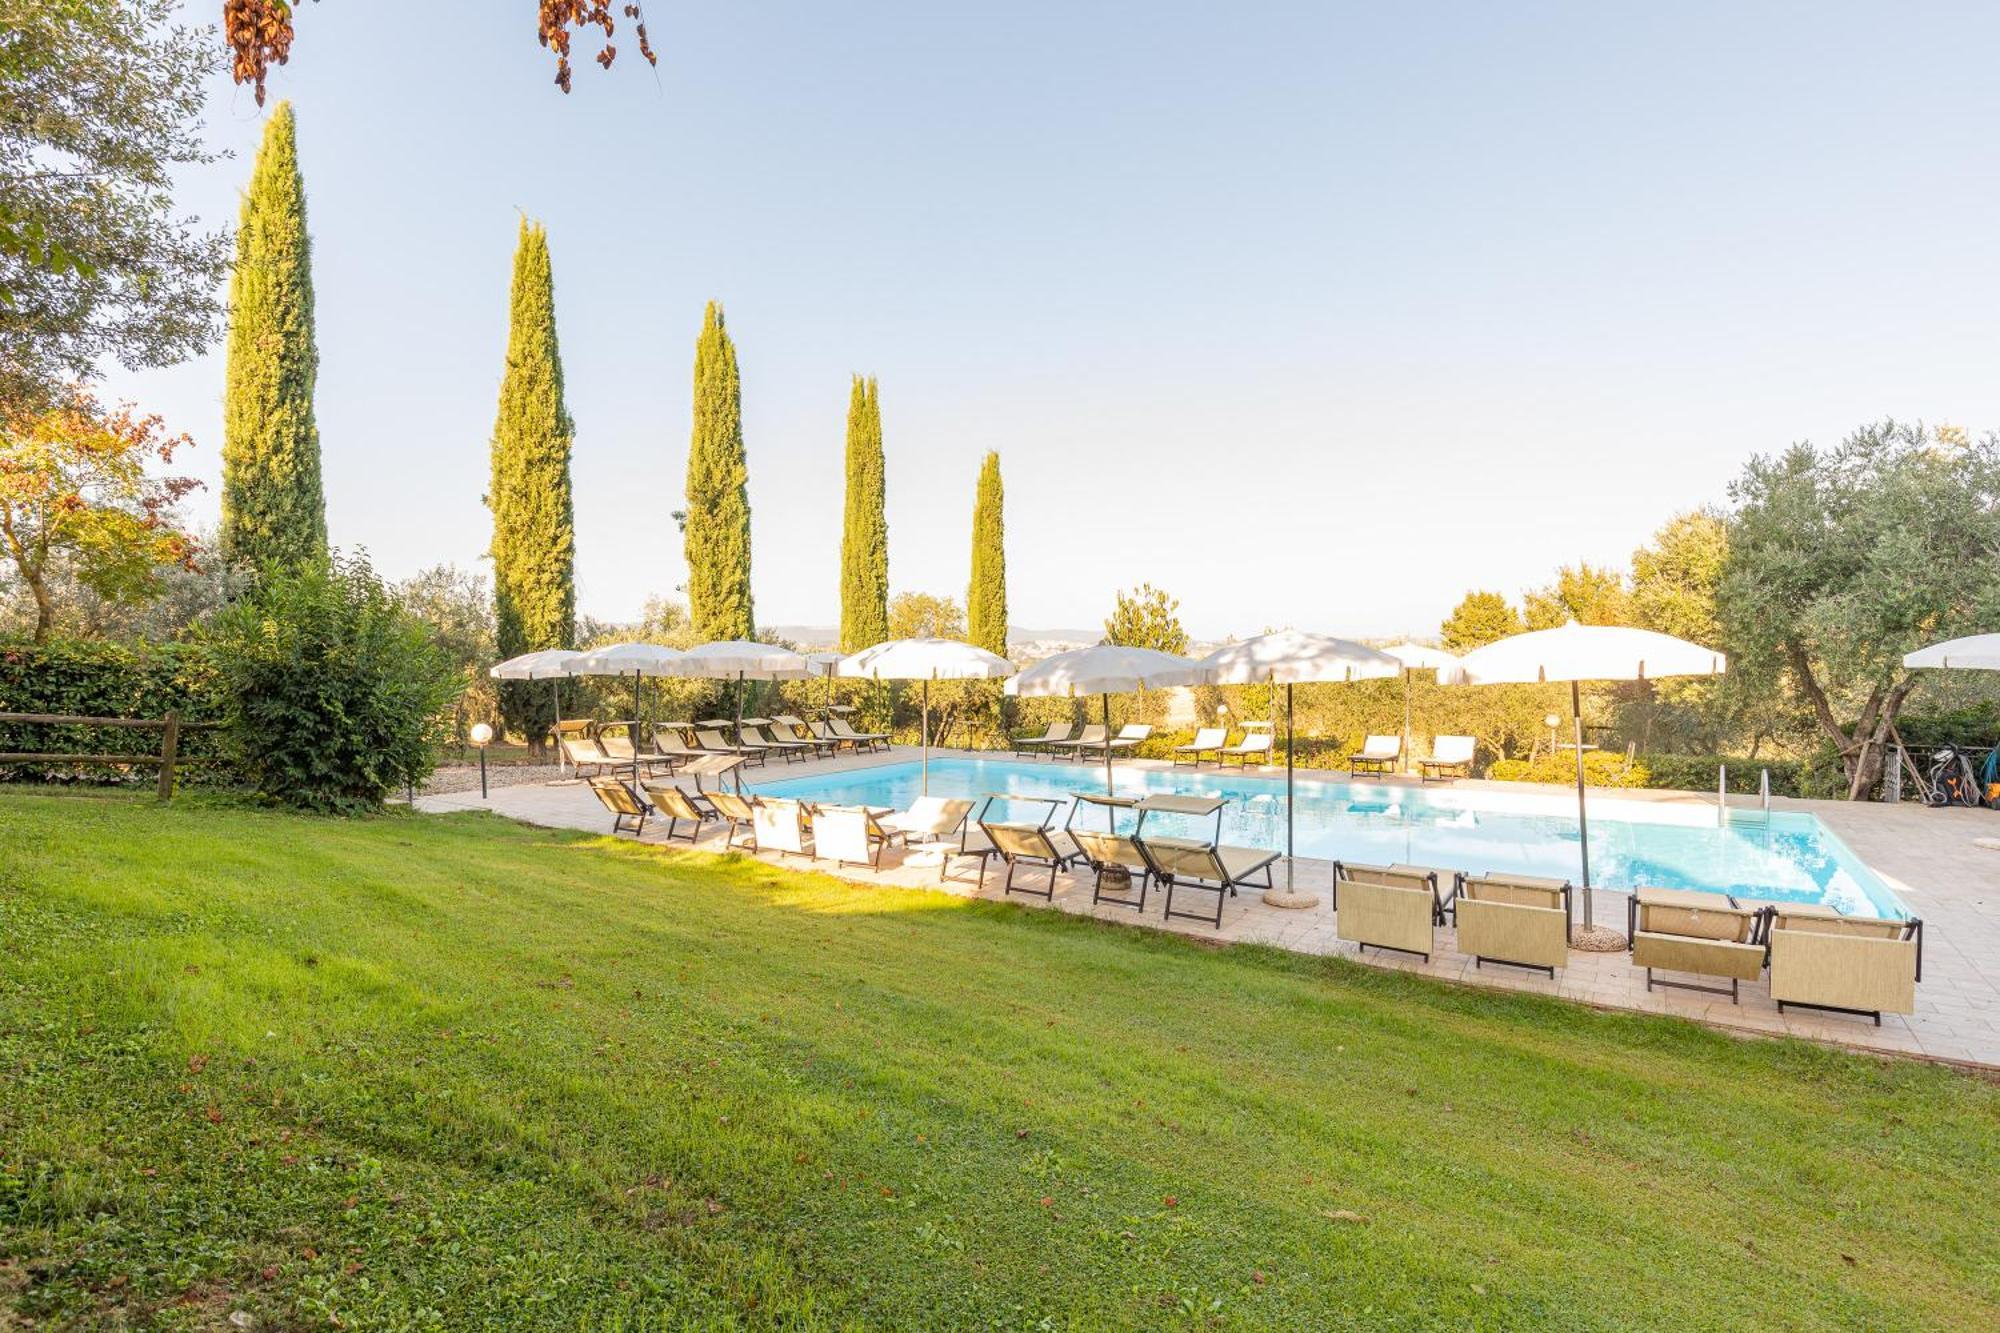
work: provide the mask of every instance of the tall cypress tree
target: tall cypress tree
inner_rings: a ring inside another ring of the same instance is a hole
[[[295,119],[289,103],[280,103],[268,120],[241,212],[241,223],[231,283],[223,446],[222,537],[224,553],[231,562],[254,569],[294,564],[325,552],[327,539],[318,437],[313,402],[318,363],[305,194],[297,157]]]
[[[747,460],[741,422],[741,390],[736,353],[719,305],[711,300],[706,309],[694,367],[693,425],[686,484],[685,554],[689,570],[688,594],[691,620],[696,636],[704,640],[749,639],[755,636],[751,584],[750,513],[747,491]]]
[[[967,595],[967,638],[974,645],[1004,657],[1007,650],[1008,614],[1004,544],[1004,497],[998,452],[989,452],[985,457],[978,479],[972,527],[971,577]]]
[[[888,638],[888,539],[885,509],[885,464],[876,380],[855,375],[852,382],[847,426],[845,521],[842,548],[842,613],[840,643],[843,651],[855,652]]]
[[[491,484],[486,500],[493,516],[492,545],[496,647],[502,659],[530,651],[573,646],[575,610],[573,505],[569,465],[575,427],[566,407],[555,316],[551,260],[544,226],[521,220],[512,280],[508,345],[491,448]],[[553,719],[553,698],[546,683],[501,681],[502,716],[507,726],[537,746]]]

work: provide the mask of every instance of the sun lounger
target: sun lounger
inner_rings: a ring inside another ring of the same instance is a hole
[[[704,796],[699,799],[672,782],[648,782],[643,785],[643,790],[654,815],[668,819],[666,837],[669,842],[675,840],[678,823],[688,822],[692,825],[685,839],[691,843],[696,842],[703,822],[717,817],[711,802]]]
[[[1764,936],[1768,951],[1771,994],[1781,1012],[1789,1005],[1868,1015],[1880,1027],[1883,1012],[1913,1013],[1915,985],[1921,980],[1922,922],[1914,918],[1903,920],[1840,915],[1829,910],[1777,906],[1767,909]]]
[[[1050,724],[1043,734],[1036,736],[1021,736],[1013,739],[1016,754],[1023,755],[1049,752],[1050,747],[1069,742],[1074,725],[1067,722],[1057,722]]]
[[[1087,724],[1075,739],[1054,743],[1050,746],[1051,752],[1068,752],[1073,759],[1086,750],[1102,751],[1108,738],[1108,730],[1103,724]]]
[[[1445,921],[1445,901],[1440,892],[1440,877],[1437,871],[1409,865],[1382,866],[1335,861],[1333,897],[1337,937],[1357,944],[1358,949],[1373,947],[1421,955],[1427,962],[1435,951],[1435,929]]]
[[[1191,743],[1174,747],[1171,758],[1174,765],[1180,766],[1183,755],[1190,756],[1189,762],[1198,767],[1203,753],[1215,753],[1217,762],[1221,763],[1221,752],[1226,745],[1227,733],[1225,728],[1214,727],[1198,729]]]
[[[1008,866],[1002,893],[1019,892],[1052,900],[1057,876],[1082,854],[1067,832],[1049,827],[1060,801],[1053,798],[1002,796],[989,797],[978,824],[994,851]],[[995,799],[1009,803],[1043,805],[1046,810],[1040,822],[997,821],[986,818]],[[1013,883],[1015,871],[1020,863],[1049,869],[1047,890],[1039,891]],[[982,860],[981,888],[986,867]]]
[[[849,724],[839,717],[835,717],[829,720],[829,725],[834,735],[859,747],[888,750],[891,737],[884,733],[857,733]]]
[[[1279,859],[1278,853],[1220,844],[1223,798],[1162,794],[1145,797],[1134,806],[1140,817],[1132,839],[1155,878],[1166,888],[1165,917],[1202,921],[1220,929],[1226,898],[1236,896],[1239,886],[1272,888],[1270,866]],[[1146,833],[1146,819],[1158,814],[1214,818],[1214,835],[1205,840]],[[1174,910],[1175,889],[1215,892],[1215,914]],[[1253,885],[1250,877],[1262,871],[1262,882]]]
[[[626,782],[616,777],[600,776],[588,779],[593,792],[604,806],[614,815],[613,833],[630,832],[636,837],[642,834],[647,816],[652,812],[652,807]]]
[[[558,745],[562,755],[579,776],[588,777],[594,774],[604,774],[614,766],[612,761],[593,738],[586,736],[558,736]]]
[[[776,851],[781,854],[812,855],[809,847],[811,806],[797,800],[759,797],[752,804],[752,826],[758,852]]]
[[[808,730],[816,740],[829,745],[831,753],[837,753],[841,746],[857,752],[862,748],[862,744],[856,740],[838,735],[831,730],[827,722],[816,720],[808,723]]]
[[[685,728],[675,724],[655,724],[652,728],[652,744],[655,753],[671,760],[677,766],[699,757],[705,751],[687,745],[684,738]]]
[[[1350,776],[1359,776],[1365,772],[1378,775],[1392,771],[1401,755],[1401,738],[1394,735],[1367,735],[1363,749],[1349,755]]]
[[[707,776],[720,779],[722,775],[739,769],[746,763],[743,755],[701,752],[685,762],[676,775],[680,778],[694,777],[697,795],[702,793],[702,779]]]
[[[670,770],[676,761],[670,757],[652,753],[635,753],[633,741],[629,734],[609,735],[600,732],[596,739],[602,751],[614,768],[622,767],[629,773],[636,762],[640,770],[650,773],[664,766]]]
[[[818,753],[834,754],[843,742],[838,737],[818,735],[803,719],[791,714],[777,713],[772,715],[774,723],[786,730],[776,738],[801,741],[811,747]]]
[[[1765,950],[1759,938],[1763,910],[1745,907],[1724,895],[1642,886],[1634,891],[1628,905],[1628,932],[1632,965],[1645,969],[1648,992],[1656,985],[1729,996],[1737,1004],[1740,982],[1758,979],[1766,963]],[[1677,980],[1655,979],[1656,970],[1728,979],[1728,988]]]
[[[1094,872],[1093,905],[1106,902],[1131,907],[1143,914],[1153,871],[1133,836],[1137,829],[1122,834],[1116,829],[1119,811],[1135,811],[1137,799],[1079,793],[1074,800],[1065,826],[1085,862]],[[1107,827],[1102,830],[1077,826],[1078,814],[1091,807],[1104,810]],[[1105,893],[1106,873],[1111,872],[1114,886],[1122,881],[1126,886],[1125,894]],[[1132,879],[1138,880],[1136,898],[1130,891]]]
[[[1471,736],[1454,735],[1434,737],[1432,755],[1418,759],[1421,780],[1426,782],[1454,776],[1469,777],[1476,750],[1476,739]]]
[[[880,816],[876,823],[889,835],[902,837],[906,848],[914,847],[920,840],[926,844],[947,845],[954,838],[962,838],[975,803],[970,800],[926,796],[916,799],[909,810]],[[940,859],[939,878],[943,879],[951,858],[948,848]]]
[[[695,733],[698,744],[709,753],[736,755],[761,766],[764,762],[764,747],[735,744],[726,741],[719,730],[704,727],[697,729]]]
[[[1570,934],[1571,886],[1564,881],[1539,877],[1491,875],[1458,877],[1457,888],[1445,906],[1455,923],[1458,950],[1473,955],[1476,969],[1491,961],[1547,972],[1553,981],[1556,967],[1566,966]]]
[[[726,829],[725,847],[732,850],[736,845],[734,840],[740,830],[748,831],[748,839],[745,845],[748,850],[758,851],[756,831],[757,803],[752,797],[719,789],[705,794],[715,813],[725,821]]]
[[[1228,757],[1236,757],[1241,765],[1246,767],[1254,756],[1261,762],[1271,754],[1274,741],[1273,734],[1268,731],[1250,731],[1238,745],[1224,747],[1218,751],[1218,762],[1225,766]]]
[[[784,756],[788,762],[803,761],[809,758],[816,747],[810,742],[766,733],[761,726],[746,723],[738,730],[746,744],[763,746],[766,753],[775,752]]]
[[[810,809],[810,820],[816,859],[833,859],[837,865],[864,864],[879,869],[882,851],[898,836],[878,823],[878,814],[887,814],[862,806],[817,805]]]
[[[1128,724],[1120,729],[1119,733],[1109,742],[1109,748],[1114,751],[1132,749],[1149,739],[1154,729],[1150,724]]]

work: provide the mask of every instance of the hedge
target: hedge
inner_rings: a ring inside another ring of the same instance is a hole
[[[177,709],[185,722],[222,720],[221,683],[207,648],[182,642],[134,646],[95,640],[54,640],[43,644],[19,643],[0,645],[0,711],[128,718],[162,718]],[[0,722],[0,752],[156,753],[161,736],[155,731],[124,728]],[[0,781],[151,783],[158,771],[150,765],[137,768],[21,763],[0,765]],[[225,759],[221,732],[189,731],[180,738],[181,755],[215,761],[192,764],[176,781],[227,782],[234,776]]]

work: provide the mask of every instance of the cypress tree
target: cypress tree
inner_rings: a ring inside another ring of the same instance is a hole
[[[887,529],[885,509],[885,464],[876,380],[853,376],[847,425],[845,521],[842,548],[842,613],[840,642],[843,651],[854,652],[889,638]]]
[[[747,461],[741,423],[740,381],[736,355],[720,306],[711,300],[706,309],[694,367],[693,426],[686,481],[685,553],[689,571],[688,591],[690,616],[696,636],[703,640],[749,639],[755,636],[751,584],[750,513],[747,491]]]
[[[318,362],[304,185],[298,163],[294,116],[289,103],[280,103],[268,119],[241,212],[241,223],[231,283],[223,447],[222,544],[229,561],[253,569],[291,565],[324,553],[327,543],[318,436],[313,401]]]
[[[990,452],[985,457],[978,479],[972,530],[971,577],[966,600],[968,641],[1003,657],[1007,650],[1008,614],[1004,544],[1004,496],[998,452]]]
[[[521,221],[512,278],[508,345],[491,448],[491,484],[486,500],[493,516],[492,546],[496,648],[502,659],[530,651],[573,646],[575,613],[573,506],[569,465],[575,427],[566,407],[554,307],[552,269],[545,227]],[[545,682],[500,682],[503,721],[537,747],[553,719],[553,697]]]

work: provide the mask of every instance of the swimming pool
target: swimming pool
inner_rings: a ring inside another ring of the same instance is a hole
[[[1611,889],[1658,886],[1824,905],[1844,913],[1902,918],[1908,914],[1892,893],[1816,816],[1773,812],[1768,825],[1739,822],[1720,827],[1713,806],[1634,801],[1593,793],[1590,799],[1590,855],[1594,884]],[[1538,790],[1511,792],[1446,787],[1416,788],[1390,783],[1298,781],[1294,841],[1300,856],[1374,863],[1402,862],[1478,872],[1495,871],[1578,877],[1578,837],[1573,798]],[[1283,850],[1283,778],[1211,770],[1119,768],[1116,774],[1119,794],[1198,793],[1227,797],[1222,836],[1231,843]],[[930,794],[979,798],[990,792],[1053,797],[1104,790],[1102,767],[1037,761],[935,758],[930,763]],[[919,795],[919,764],[900,762],[877,767],[754,783],[760,794],[904,809]],[[1168,833],[1205,833],[1211,819],[1192,826],[1154,815],[1147,827]]]

